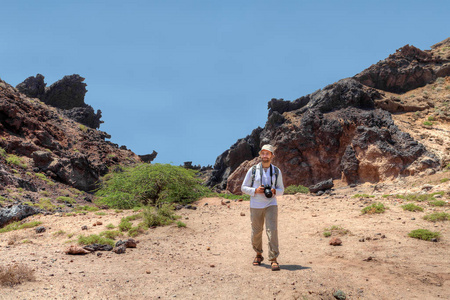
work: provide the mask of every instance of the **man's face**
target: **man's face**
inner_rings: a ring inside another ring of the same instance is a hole
[[[260,152],[260,156],[263,162],[270,162],[272,160],[273,156],[273,155],[270,151],[266,150],[263,150]]]

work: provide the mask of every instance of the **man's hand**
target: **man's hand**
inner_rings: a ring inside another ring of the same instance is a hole
[[[276,195],[276,191],[273,187],[271,190],[273,194],[274,197]]]
[[[255,194],[260,193],[262,193],[263,195],[264,191],[264,186],[260,185],[262,186],[259,186],[257,189],[256,187]]]

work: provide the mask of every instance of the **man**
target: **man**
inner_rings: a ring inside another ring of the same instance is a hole
[[[250,210],[252,231],[251,236],[252,246],[256,253],[253,265],[260,265],[263,260],[262,239],[262,235],[264,224],[266,222],[266,232],[268,239],[268,245],[269,249],[268,254],[272,271],[279,271],[280,269],[277,259],[279,252],[277,227],[278,209],[276,196],[283,196],[284,188],[281,171],[271,164],[274,157],[274,151],[272,145],[264,145],[259,153],[262,162],[249,169],[242,184],[241,188],[242,192],[251,196],[250,201]],[[272,195],[265,193],[265,186],[270,188]]]

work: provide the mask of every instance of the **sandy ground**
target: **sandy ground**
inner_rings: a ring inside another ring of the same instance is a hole
[[[197,210],[181,209],[178,213],[187,227],[179,228],[175,225],[155,228],[136,238],[139,242],[138,247],[123,254],[105,252],[99,257],[97,253],[80,256],[64,255],[68,233],[91,234],[104,231],[109,223],[117,225],[122,217],[133,214],[132,210],[117,213],[108,209],[103,217],[93,213],[75,216],[35,216],[26,220],[40,220],[47,229],[46,233],[36,234],[33,228],[0,234],[1,265],[22,263],[35,269],[36,280],[13,287],[1,287],[0,299],[334,299],[333,292],[341,289],[349,299],[450,299],[450,239],[449,222],[432,223],[421,219],[425,214],[435,211],[450,211],[450,206],[436,208],[423,203],[424,212],[403,211],[400,200],[380,197],[385,194],[419,191],[427,181],[409,183],[408,189],[400,188],[406,184],[400,181],[391,184],[361,185],[354,188],[336,187],[334,196],[287,195],[279,198],[280,272],[272,272],[266,259],[261,266],[251,266],[254,254],[250,244],[249,202],[232,201],[226,205],[221,204],[222,199],[210,198],[199,201]],[[419,227],[442,233],[440,242],[431,242],[408,238],[407,233]],[[329,246],[329,238],[323,236],[324,229],[334,225],[343,227],[351,232],[340,236],[342,246]],[[361,209],[373,201],[381,201],[390,208],[383,215],[361,215]],[[450,191],[450,182],[435,185],[431,192],[441,190]],[[373,193],[377,198],[352,198],[356,193]],[[66,233],[60,236],[53,235],[61,229]],[[82,225],[87,225],[89,230],[81,231]],[[103,225],[91,226],[97,221],[101,221]],[[15,244],[7,245],[9,240],[16,240]],[[267,251],[266,239],[264,235],[264,250]],[[448,201],[448,195],[441,198]]]

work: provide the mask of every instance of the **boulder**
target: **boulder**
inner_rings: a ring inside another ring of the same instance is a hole
[[[70,109],[76,107],[84,107],[85,105],[84,98],[87,91],[86,87],[86,83],[82,82],[86,79],[77,74],[65,76],[60,80],[54,83],[48,87],[46,89],[44,98],[42,100],[47,104],[59,108],[66,109]]]
[[[334,186],[332,178],[327,180],[323,181],[309,187],[310,192],[312,193],[316,193],[320,191],[324,191],[330,189]]]
[[[19,221],[28,217],[32,215],[40,213],[41,211],[37,208],[31,206],[25,205],[20,205],[15,205],[9,208],[5,208],[0,210],[0,228],[12,222]]]
[[[36,77],[32,76],[31,76],[26,79],[21,83],[16,86],[17,90],[22,93],[31,98],[39,98],[39,99],[43,98],[43,97],[45,93],[46,84],[44,81],[44,76],[40,74],[37,74]]]

